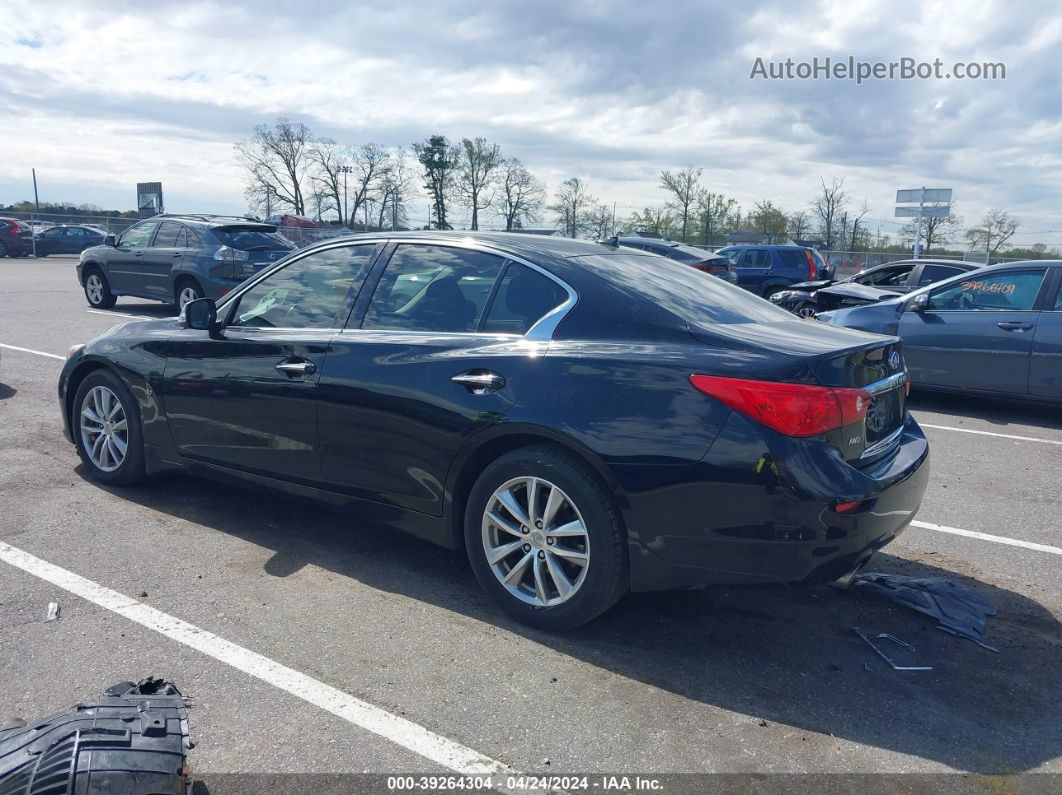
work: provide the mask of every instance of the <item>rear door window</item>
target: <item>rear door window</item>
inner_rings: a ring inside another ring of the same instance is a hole
[[[771,254],[769,250],[761,249],[747,249],[739,263],[739,267],[768,269],[771,265]]]
[[[1019,311],[1032,309],[1045,274],[1044,270],[1023,272],[1007,272],[963,279],[950,285],[931,292],[927,309],[937,311]]]
[[[446,332],[473,332],[477,330],[484,309],[505,262],[504,258],[484,252],[443,246],[404,244],[398,246],[387,265],[367,309],[361,328]]]
[[[565,302],[568,297],[567,291],[558,283],[536,271],[519,263],[510,262],[507,266],[486,316],[482,330],[489,333],[505,333],[523,335],[539,320],[553,309]]]
[[[957,275],[962,272],[962,269],[955,267],[943,265],[925,265],[919,277],[918,286],[925,286],[951,277]]]
[[[178,238],[183,229],[182,225],[174,222],[167,221],[162,223],[159,228],[152,243],[152,247],[157,248],[172,248],[179,245]]]

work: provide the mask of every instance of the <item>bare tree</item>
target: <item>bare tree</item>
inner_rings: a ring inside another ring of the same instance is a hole
[[[390,159],[386,169],[383,174],[380,187],[381,199],[379,214],[379,228],[395,230],[406,225],[406,201],[414,182],[414,176],[411,170],[406,152],[400,148]]]
[[[323,138],[312,142],[308,150],[308,155],[313,167],[310,178],[314,193],[314,201],[319,219],[324,212],[332,209],[336,212],[340,223],[345,223],[343,201],[343,174],[341,169],[346,163],[343,152],[333,139]]]
[[[682,242],[688,242],[688,235],[692,209],[696,203],[701,192],[700,179],[702,170],[691,165],[680,171],[674,172],[665,170],[661,172],[660,181],[660,187],[672,194],[667,202],[667,206],[675,211],[681,226],[680,234]]]
[[[277,119],[272,128],[265,124],[256,126],[254,136],[249,140],[237,142],[234,146],[238,162],[248,171],[248,191],[254,195],[263,194],[267,203],[272,199],[291,208],[296,215],[304,215],[306,210],[303,188],[309,163],[309,149],[313,142],[312,133],[306,125],[282,117]]]
[[[787,229],[789,237],[794,240],[806,239],[811,231],[811,218],[809,213],[803,210],[799,210],[789,214],[787,224]]]
[[[555,202],[550,208],[556,213],[558,221],[562,224],[565,236],[576,237],[585,228],[587,210],[597,203],[597,199],[590,194],[585,184],[578,177],[573,177],[564,181],[554,196]]]
[[[862,220],[870,210],[869,204],[865,199],[859,211],[854,217],[851,226],[851,232],[848,238],[849,242],[848,245],[851,250],[856,250],[860,248],[861,236],[865,238],[869,231],[865,227],[861,229],[860,224]]]
[[[435,218],[434,223],[436,229],[448,229],[452,228],[447,219],[447,203],[453,191],[460,160],[459,148],[450,144],[449,140],[444,135],[434,135],[422,142],[413,143],[412,148],[422,167],[425,180],[424,187],[430,194]]]
[[[545,201],[545,186],[535,178],[519,160],[514,158],[504,162],[500,182],[501,192],[501,204],[500,211],[505,219],[507,232],[517,228],[534,219]]]
[[[603,240],[610,237],[614,234],[614,213],[613,208],[603,203],[599,203],[587,211],[585,218],[585,227],[592,237],[597,240]]]
[[[828,250],[832,247],[837,231],[837,222],[847,202],[847,197],[843,189],[844,179],[833,178],[829,187],[821,177],[822,194],[812,202],[812,209],[818,219],[821,232]]]
[[[494,201],[497,172],[503,162],[499,145],[487,142],[482,136],[474,139],[463,138],[459,147],[459,163],[456,179],[456,191],[461,203],[471,211],[470,230],[479,230],[479,211],[491,207]]]
[[[365,227],[368,228],[368,209],[365,205],[370,201],[378,190],[382,175],[391,164],[391,154],[388,149],[378,144],[371,142],[347,148],[346,156],[347,164],[352,169],[345,189],[351,191],[348,224],[352,229],[360,209],[363,215]]]
[[[736,201],[721,194],[702,191],[697,200],[697,213],[698,221],[701,231],[701,245],[711,245],[717,241],[738,209]]]
[[[953,203],[947,203],[948,213],[946,217],[932,216],[924,217],[922,223],[921,238],[925,240],[925,248],[927,252],[934,246],[950,241],[962,223],[962,218],[953,214]],[[917,233],[916,223],[905,224],[899,231],[902,239],[913,244]]]
[[[967,240],[970,242],[971,248],[983,247],[991,257],[1013,236],[1020,225],[1020,221],[1016,219],[1011,219],[1005,210],[991,209],[985,215],[978,226],[969,229],[966,233]]]

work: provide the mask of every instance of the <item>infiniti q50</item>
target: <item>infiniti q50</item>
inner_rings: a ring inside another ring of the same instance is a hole
[[[906,408],[906,374],[899,340],[802,320],[737,287],[664,258],[615,245],[500,233],[379,233],[323,243],[292,254],[237,287],[217,304],[207,297],[186,304],[179,319],[126,323],[72,350],[60,377],[59,398],[68,436],[93,478],[119,486],[171,468],[306,495],[443,546],[466,551],[476,577],[493,601],[518,619],[547,629],[577,626],[604,612],[626,593],[714,584],[826,582],[849,576],[906,527],[920,504],[928,475],[928,442]]]

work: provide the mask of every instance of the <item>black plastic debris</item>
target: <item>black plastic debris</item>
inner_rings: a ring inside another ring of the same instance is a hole
[[[939,629],[970,640],[994,652],[999,651],[983,642],[988,617],[996,614],[996,607],[988,598],[973,590],[939,578],[914,578],[905,576],[872,572],[858,574],[850,585],[855,590],[877,594],[936,619]]]
[[[172,682],[148,677],[138,683],[123,682],[109,688],[98,698],[78,704],[68,711],[24,725],[0,730],[0,795],[107,793],[114,795],[186,795],[192,790],[185,755],[192,746],[188,734],[187,706],[184,699]]]

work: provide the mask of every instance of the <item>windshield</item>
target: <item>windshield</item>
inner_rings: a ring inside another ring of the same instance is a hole
[[[258,229],[212,229],[213,232],[221,243],[231,248],[245,251],[264,250],[274,250],[289,251],[296,247],[281,234],[274,232],[269,232]]]
[[[629,294],[632,299],[649,299],[680,316],[690,325],[702,325],[711,323],[736,324],[764,322],[792,322],[794,318],[790,313],[741,288],[675,261],[645,256],[618,254],[581,256],[572,259]]]

